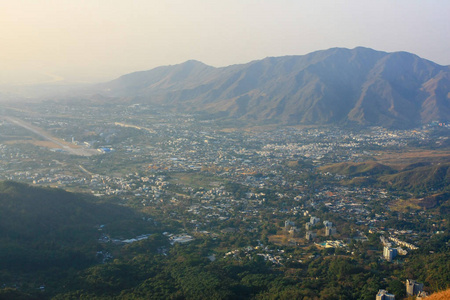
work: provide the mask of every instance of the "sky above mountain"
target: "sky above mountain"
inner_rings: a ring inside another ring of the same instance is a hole
[[[158,66],[177,64],[187,60],[194,59],[216,67],[238,64],[270,56],[301,55],[317,50],[338,47],[352,48],[362,46],[384,51],[408,51],[442,65],[449,65],[450,1],[436,0],[379,0],[309,1],[287,0],[269,1],[259,0],[230,0],[226,1],[184,0],[155,1],[151,0],[57,0],[0,0],[0,84],[20,84],[60,82],[91,82],[106,81],[130,72],[150,69]]]

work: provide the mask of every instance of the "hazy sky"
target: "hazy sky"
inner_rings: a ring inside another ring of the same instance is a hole
[[[450,65],[450,0],[307,0],[220,0],[0,0],[0,83],[24,83],[62,80],[73,81],[105,81],[130,72],[149,69],[162,65],[177,64],[193,58],[213,66],[222,66],[243,63],[269,56],[302,55],[313,51],[337,47],[353,48],[357,46],[363,46],[385,51],[408,51],[443,65]]]

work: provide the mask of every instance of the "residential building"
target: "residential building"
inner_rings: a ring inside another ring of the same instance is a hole
[[[310,223],[313,225],[314,225],[320,222],[320,218],[315,217],[311,217],[310,219]]]
[[[392,261],[397,255],[397,249],[395,248],[390,248],[389,246],[385,246],[383,249],[383,257],[388,261]]]
[[[293,225],[289,231],[289,236],[292,238],[296,237],[298,232],[298,231],[297,227],[294,226]]]
[[[308,221],[305,225],[305,229],[308,230],[312,229],[313,225],[309,222]]]
[[[376,300],[395,300],[395,295],[389,293],[385,290],[381,290],[383,289],[379,290],[376,296]]]
[[[327,227],[332,227],[332,222],[326,220],[324,221],[323,222],[324,226]]]
[[[325,236],[331,236],[336,234],[336,228],[332,227],[326,227],[325,230]]]
[[[311,240],[316,237],[316,233],[309,231],[307,231],[305,237],[307,240]]]
[[[291,226],[295,225],[295,223],[290,221],[291,220],[286,220],[285,223],[284,229],[285,231],[289,231],[291,227]]]
[[[406,290],[407,296],[414,296],[419,295],[419,293],[423,291],[423,283],[416,282],[415,280],[407,279],[406,282]]]

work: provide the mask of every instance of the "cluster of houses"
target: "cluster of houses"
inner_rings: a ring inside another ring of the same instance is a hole
[[[384,247],[383,248],[383,258],[388,261],[392,261],[397,255],[406,255],[408,252],[400,247],[395,248],[393,247],[391,242],[387,242],[389,241],[383,236],[380,236],[380,239]],[[408,248],[411,250],[416,250],[419,248],[409,243],[402,241],[397,238],[389,236],[388,239],[400,245]]]
[[[311,240],[315,238],[317,236],[316,232],[311,231],[315,226],[317,224],[320,222],[320,218],[318,218],[313,216],[309,219],[311,220],[305,224],[306,233],[305,237],[307,240]],[[326,236],[331,236],[336,234],[336,228],[334,227],[333,226],[332,222],[326,220],[322,222],[325,227],[324,232],[325,237]]]

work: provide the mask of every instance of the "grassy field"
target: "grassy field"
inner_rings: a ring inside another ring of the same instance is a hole
[[[428,300],[446,300],[450,299],[450,290],[445,290],[447,291],[444,291],[433,294],[426,298]]]
[[[389,151],[379,152],[376,158],[377,162],[388,165],[394,168],[399,169],[407,165],[419,162],[440,163],[450,162],[450,150],[412,150],[403,152],[395,151],[397,152]]]
[[[402,212],[406,212],[410,209],[419,210],[423,209],[418,205],[418,199],[409,199],[407,200],[399,199],[389,203],[389,208],[393,211]]]

